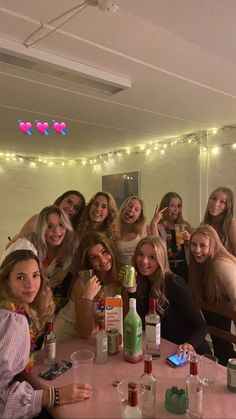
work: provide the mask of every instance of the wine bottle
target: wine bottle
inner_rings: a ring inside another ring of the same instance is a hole
[[[138,385],[135,383],[131,382],[129,383],[128,384],[128,403],[124,411],[124,418],[130,418],[128,419],[138,418],[142,418],[142,412],[138,406]]]
[[[105,364],[107,360],[108,348],[108,338],[107,334],[105,330],[105,321],[106,320],[103,319],[99,320],[99,330],[96,334],[96,363],[101,364]]]
[[[136,363],[142,360],[142,321],[136,310],[136,298],[129,298],[129,311],[124,320],[124,359],[129,362]]]
[[[46,328],[46,332],[44,336],[44,363],[47,365],[51,365],[55,363],[56,357],[56,335],[54,331],[53,330],[53,323],[51,320],[49,323],[48,321]]]
[[[143,417],[148,418],[155,418],[156,410],[156,378],[154,374],[152,372],[152,355],[148,354],[145,354],[144,359],[144,374],[142,374],[140,378],[140,382],[144,385],[145,389],[145,392],[143,396],[142,405],[142,413]]]
[[[149,312],[146,314],[145,319],[146,342],[146,353],[151,354],[153,358],[159,358],[161,353],[160,344],[161,326],[161,322],[159,314],[156,311],[156,299],[154,298],[150,298],[149,301]]]
[[[200,377],[199,378],[198,371],[198,362],[196,356],[192,356],[190,360],[190,374],[187,378],[187,390],[188,404],[187,413],[188,417],[197,419],[202,418],[202,404],[203,390]]]

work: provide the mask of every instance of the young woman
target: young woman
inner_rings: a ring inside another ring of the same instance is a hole
[[[101,232],[114,239],[117,237],[117,225],[116,221],[117,211],[117,207],[115,202],[111,194],[107,192],[97,192],[90,200],[86,207],[83,215],[80,222],[79,229],[79,238],[86,232],[95,230]]]
[[[50,286],[57,301],[57,310],[67,302],[67,293],[70,283],[67,279],[67,275],[71,264],[74,251],[74,232],[68,216],[63,210],[56,206],[50,206],[44,208],[38,215],[35,232],[23,238],[20,238],[9,247],[4,253],[4,257],[14,249],[21,248],[23,242],[24,248],[26,239],[33,245],[41,263],[43,263],[44,273],[49,280]]]
[[[217,232],[219,236],[221,241],[230,253],[236,256],[236,219],[233,219],[234,199],[233,192],[229,188],[225,187],[218,187],[211,193],[209,198],[207,207],[204,218],[203,224],[208,224],[212,226]]]
[[[171,270],[178,275],[185,279],[186,283],[188,276],[188,267],[189,243],[191,228],[190,224],[182,217],[182,199],[176,192],[169,192],[164,195],[159,206],[157,205],[154,216],[150,225],[150,233],[156,235],[160,235],[165,242],[167,247],[168,258]],[[175,225],[180,224],[185,226],[184,231],[181,233],[184,243],[180,244],[176,243]]]
[[[161,317],[161,336],[166,339],[178,344],[177,353],[183,350],[183,355],[188,351],[188,360],[194,351],[202,354],[211,352],[207,343],[204,339],[207,332],[206,324],[201,315],[201,314],[194,301],[190,291],[184,280],[170,271],[169,268],[165,244],[161,238],[156,236],[149,236],[142,239],[137,245],[133,259],[133,264],[137,273],[137,290],[135,294],[137,301],[137,310],[142,320],[144,327],[145,321],[145,315],[149,310],[149,297],[156,298],[158,311]]]
[[[228,252],[221,242],[219,237],[215,230],[210,225],[202,225],[195,229],[191,236],[190,243],[190,255],[189,278],[190,284],[194,295],[197,301],[216,302],[224,304],[228,304],[236,311],[236,258]],[[233,349],[232,344],[216,337],[212,336],[214,352],[221,364],[226,365],[229,357],[236,357],[236,353]],[[217,314],[204,311],[203,313],[207,323],[212,326],[216,326],[228,331],[232,328],[230,319]]]
[[[96,314],[99,314],[101,301],[107,296],[114,296],[121,293],[121,283],[118,275],[120,270],[120,265],[117,258],[114,246],[113,241],[103,234],[98,232],[88,232],[82,238],[75,256],[77,263],[76,270],[77,274],[74,281],[70,295],[70,299],[68,303],[59,313],[55,322],[55,331],[59,340],[67,340],[77,336],[84,338],[88,338],[94,329],[96,324]],[[81,280],[77,272],[84,270],[89,270],[94,268],[94,275],[86,281]]]
[[[135,196],[131,196],[124,201],[120,208],[118,215],[119,238],[116,242],[117,247],[119,255],[120,262],[124,265],[132,265],[132,258],[137,244],[142,237],[146,235],[145,219],[144,208],[144,203],[139,197]]]
[[[43,406],[49,408],[56,404],[64,404],[76,402],[91,397],[92,389],[88,384],[71,384],[58,389],[53,387],[42,390],[34,390],[28,382],[17,379],[17,375],[24,370],[28,371],[33,362],[33,352],[35,348],[35,342],[37,335],[41,333],[46,322],[52,319],[54,308],[51,294],[48,284],[40,270],[38,258],[30,250],[16,250],[7,256],[0,267],[0,360],[0,418],[31,418],[39,414]]]
[[[66,212],[69,217],[73,227],[75,231],[78,226],[80,219],[81,215],[85,208],[85,199],[83,195],[78,191],[74,190],[70,190],[65,192],[60,196],[56,200],[53,205],[58,206]],[[20,237],[27,234],[31,234],[35,229],[38,214],[31,217],[24,225],[20,231],[11,241],[16,241]]]

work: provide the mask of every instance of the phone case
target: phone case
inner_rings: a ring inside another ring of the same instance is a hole
[[[72,363],[67,361],[62,360],[61,362],[58,362],[54,364],[46,371],[39,374],[39,376],[47,380],[52,380],[59,376],[65,372],[72,367]]]

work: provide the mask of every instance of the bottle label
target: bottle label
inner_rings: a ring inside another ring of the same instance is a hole
[[[49,360],[54,360],[56,357],[56,342],[47,342],[47,340],[44,344],[44,357]]]
[[[138,354],[142,353],[142,327],[140,326],[137,327],[136,332],[132,327],[128,326],[127,326],[125,331],[126,335],[125,352],[130,356],[134,356]]]
[[[102,348],[102,352],[107,352],[108,350],[108,340],[107,336],[103,338],[102,341],[102,346],[101,344]]]
[[[149,350],[156,349],[160,344],[160,323],[156,324],[150,324],[146,323],[146,328],[145,326],[146,332],[146,344]]]

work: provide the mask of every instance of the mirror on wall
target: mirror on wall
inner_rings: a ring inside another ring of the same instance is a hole
[[[116,174],[102,176],[102,190],[108,192],[112,194],[116,202],[118,209],[123,201],[127,198],[132,195],[139,195],[139,172],[135,172],[128,172]]]

